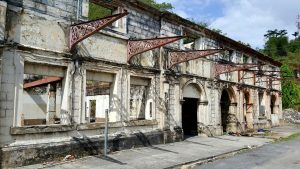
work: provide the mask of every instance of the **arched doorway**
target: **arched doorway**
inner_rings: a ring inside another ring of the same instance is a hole
[[[197,86],[196,84],[190,84],[186,86],[183,91],[182,110],[182,128],[185,136],[193,136],[198,135],[198,115],[197,117],[198,111],[198,104],[201,97],[201,92]]]
[[[223,128],[223,132],[226,132],[228,126],[227,126],[229,122],[228,119],[229,121],[229,113],[231,101],[230,98],[228,91],[224,89],[222,92],[221,97],[220,103],[221,109],[221,124]]]
[[[271,96],[270,106],[271,114],[275,114],[275,110],[276,96],[274,95]]]
[[[246,126],[244,126],[248,129],[252,129],[253,127],[253,116],[252,109],[253,105],[251,104],[250,97],[250,93],[247,91],[245,91],[244,94],[243,109],[243,113],[245,118]]]

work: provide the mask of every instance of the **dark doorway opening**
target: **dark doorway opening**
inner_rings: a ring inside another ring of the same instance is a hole
[[[186,137],[190,136],[194,136],[198,135],[197,116],[198,103],[198,99],[192,98],[184,98],[184,101],[182,105],[182,126],[184,133],[184,134]]]
[[[223,121],[221,121],[223,129],[223,132],[226,132],[227,128],[228,120],[229,113],[230,99],[228,92],[225,90],[223,90],[222,93],[220,102],[221,108],[221,120]]]
[[[271,114],[274,114],[274,109],[276,98],[276,96],[272,95],[271,98],[270,106]]]

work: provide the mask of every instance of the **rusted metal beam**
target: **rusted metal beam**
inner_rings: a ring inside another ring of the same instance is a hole
[[[45,78],[38,80],[30,82],[24,84],[23,87],[24,89],[29,88],[35,87],[38,86],[45,84],[47,84],[62,80],[62,78],[60,77],[45,77]]]
[[[128,52],[128,62],[134,56],[151,50],[157,48],[158,48],[167,44],[174,42],[183,38],[183,36],[175,36],[173,37],[165,37],[149,39],[134,40],[130,40],[129,39],[127,48]]]
[[[129,13],[127,12],[123,12],[125,13],[122,13],[110,16],[95,20],[81,23],[73,25],[71,25],[69,35],[69,49],[72,51],[76,45],[77,44],[83,40],[89,37],[97,32],[102,29],[106,27],[114,22],[119,19],[123,17]]]
[[[184,51],[177,51],[169,52],[169,68],[173,67],[175,65],[180,63],[185,62],[196,59],[201,58],[218,53],[222,51],[224,51],[224,49],[210,49],[206,50],[202,50]]]
[[[220,75],[221,74],[228,73],[236,71],[242,71],[247,70],[251,68],[259,67],[262,65],[256,64],[243,64],[245,65],[239,64],[220,64],[216,63],[214,67],[214,76],[216,77]]]

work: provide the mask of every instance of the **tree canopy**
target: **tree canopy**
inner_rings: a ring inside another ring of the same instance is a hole
[[[264,37],[266,38],[266,42],[263,50],[262,51],[263,53],[272,58],[285,64],[281,67],[282,77],[294,77],[293,69],[300,69],[300,38],[298,32],[293,33],[294,39],[289,40],[288,36],[288,32],[285,30],[280,30],[274,29],[276,30],[268,30]],[[282,81],[282,89],[283,97],[282,102],[284,108],[291,108],[300,109],[300,84],[295,81],[288,78]]]
[[[283,108],[289,108],[300,109],[300,87],[295,81],[291,79],[287,79],[282,81],[282,102]],[[284,77],[293,77],[294,73],[293,74],[293,70],[286,64],[281,67],[282,75]]]

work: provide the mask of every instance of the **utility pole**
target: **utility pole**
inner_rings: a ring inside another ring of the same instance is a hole
[[[104,154],[106,158],[107,155],[108,141],[108,109],[105,109],[105,129],[104,133],[105,137],[104,144]]]

